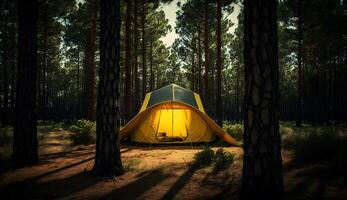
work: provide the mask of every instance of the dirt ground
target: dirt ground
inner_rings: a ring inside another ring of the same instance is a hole
[[[121,176],[110,179],[95,178],[91,173],[94,162],[94,145],[73,147],[60,130],[47,133],[41,140],[39,148],[40,156],[40,162],[32,166],[18,169],[14,169],[8,162],[1,162],[0,173],[0,199],[7,199],[122,199],[148,199],[152,200],[159,199],[237,199],[241,182],[242,166],[242,149],[237,147],[225,147],[224,149],[236,155],[233,163],[230,168],[213,174],[212,168],[195,169],[188,167],[194,155],[202,146],[179,145],[151,146],[140,146],[136,144],[123,145],[121,150],[124,167],[126,172]],[[283,151],[282,155],[284,166],[284,181],[285,199],[347,199],[346,180],[329,172],[324,165],[303,166],[292,162],[292,153],[288,151]]]

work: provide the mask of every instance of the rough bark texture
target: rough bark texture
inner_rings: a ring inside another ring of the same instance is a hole
[[[197,42],[198,44],[198,85],[199,89],[198,90],[199,94],[203,94],[202,81],[202,68],[201,70],[202,64],[202,56],[201,39],[201,24],[199,20],[198,29],[198,38],[197,36],[198,40]]]
[[[141,20],[142,30],[142,98],[144,99],[145,96],[147,91],[147,79],[146,81],[147,75],[146,58],[146,35],[145,28],[146,16],[146,12],[145,8],[146,4],[145,5],[146,1],[144,0],[142,2],[142,16]]]
[[[216,65],[216,72],[217,70],[216,79],[216,101],[215,105],[217,122],[221,127],[222,125],[222,120],[223,122],[222,115],[222,106],[221,92],[222,76],[222,72],[221,53],[221,14],[222,16],[221,9],[221,0],[217,0],[217,15],[216,13],[217,21],[216,34],[217,42],[216,40],[217,46]]]
[[[19,28],[18,33],[18,69],[16,99],[16,114],[14,128],[13,151],[13,160],[20,165],[32,164],[38,161],[37,131],[36,112],[36,103],[37,59],[37,21],[38,5],[36,0],[18,0],[18,7],[19,18],[18,25]]]
[[[138,69],[138,45],[139,41],[138,30],[138,0],[134,0],[134,71],[134,106],[133,113],[136,113],[138,110],[140,104],[139,99],[140,101],[140,96],[139,94],[140,90],[139,86]]]
[[[120,1],[108,0],[102,0],[100,3],[100,64],[99,76],[100,78],[99,82],[97,105],[97,133],[96,152],[94,169],[93,170],[96,175],[101,176],[111,176],[123,174],[123,170],[120,153],[119,128],[119,109],[120,105],[119,100],[120,96],[119,91],[119,77],[120,67],[119,63],[120,59],[120,27],[121,23],[120,18]]]
[[[205,0],[204,7],[204,39],[205,57],[205,65],[204,84],[204,97],[205,103],[204,101],[206,113],[209,113],[210,106],[209,95],[209,54],[209,44],[208,35],[209,31],[208,26],[208,0]]]
[[[150,42],[149,47],[149,57],[150,73],[150,90],[153,91],[154,89],[154,85],[155,79],[154,75],[153,62],[153,39],[150,39],[149,44]]]
[[[191,62],[192,60],[191,66],[192,64],[191,69],[191,89],[192,91],[196,91],[195,76],[195,43],[194,38],[193,36],[192,43],[192,51],[191,60],[192,58]]]
[[[282,194],[282,174],[281,153],[278,112],[279,112],[278,97],[279,90],[278,77],[278,68],[277,25],[276,0],[258,0],[260,1],[244,0],[244,7],[245,16],[244,27],[244,40],[245,48],[244,52],[245,64],[245,107],[244,128],[245,132],[244,137],[244,158],[242,188],[242,195],[243,199],[263,199],[271,197],[271,199],[280,199]]]
[[[95,92],[95,78],[96,80],[95,71],[95,55],[96,27],[96,16],[97,11],[96,0],[89,0],[90,7],[89,9],[91,13],[92,11],[92,16],[90,25],[91,25],[87,32],[85,52],[85,56],[84,60],[85,64],[85,77],[84,84],[85,88],[84,93],[85,109],[84,107],[85,114],[85,118],[89,120],[95,120],[95,101],[96,97]]]
[[[302,1],[300,0],[298,2],[298,27],[298,91],[297,110],[297,114],[296,125],[297,127],[301,126],[303,113],[303,80],[302,61],[302,28],[303,24],[302,17]]]
[[[127,1],[126,4],[126,10],[125,39],[125,71],[124,92],[124,115],[126,123],[129,119],[130,121],[131,113],[132,99],[131,90],[132,86],[131,75],[131,19],[132,1]]]

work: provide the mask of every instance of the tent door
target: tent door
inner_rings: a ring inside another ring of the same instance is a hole
[[[163,142],[178,142],[186,140],[188,136],[187,114],[187,110],[182,108],[162,108],[155,111],[160,113],[158,113],[154,114],[160,118],[156,120],[153,121],[157,122],[156,127],[156,137],[158,141]]]

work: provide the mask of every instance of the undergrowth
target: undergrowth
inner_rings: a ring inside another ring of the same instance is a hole
[[[83,120],[78,120],[75,124],[70,127],[70,131],[73,132],[70,134],[70,138],[74,144],[90,144],[95,143],[96,139],[96,123],[92,121],[81,119]]]
[[[234,155],[228,152],[227,152],[222,148],[218,148],[216,152],[215,152],[208,146],[204,146],[202,150],[200,152],[196,153],[194,157],[193,156],[192,166],[198,168],[200,168],[212,166],[213,170],[213,172],[217,172],[224,169],[228,168],[233,162],[234,158]]]

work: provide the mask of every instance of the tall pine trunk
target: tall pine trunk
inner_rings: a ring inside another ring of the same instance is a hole
[[[197,35],[198,41],[197,40],[198,46],[198,88],[199,86],[198,92],[201,94],[203,94],[202,79],[202,56],[201,39],[201,20],[199,20],[198,27],[198,37]]]
[[[139,92],[140,92],[139,87],[138,68],[138,44],[139,40],[138,31],[138,0],[134,0],[134,71],[133,69],[134,73],[134,113],[136,113],[139,107],[140,102],[139,104],[140,97]]]
[[[123,168],[120,153],[119,126],[119,113],[120,101],[119,86],[120,64],[120,27],[121,23],[120,18],[120,1],[108,0],[102,0],[100,3],[100,58],[99,81],[97,103],[97,134],[96,149],[95,164],[93,170],[96,175],[101,176],[111,176],[123,174]]]
[[[142,0],[142,16],[141,20],[142,30],[142,98],[144,98],[146,94],[147,90],[147,75],[146,58],[146,33],[145,29],[146,15],[146,8],[145,10],[146,3],[145,5],[146,1],[144,0]]]
[[[132,97],[131,90],[132,86],[131,73],[131,26],[131,19],[132,1],[127,1],[126,4],[126,9],[125,38],[125,70],[124,91],[124,115],[126,123],[130,118],[131,116]]]
[[[222,125],[222,120],[223,122],[222,115],[222,105],[221,92],[222,76],[222,72],[221,53],[221,15],[222,17],[221,8],[221,0],[217,0],[217,21],[216,34],[217,42],[216,40],[217,45],[216,69],[217,74],[216,75],[216,101],[215,105],[217,122],[221,127]]]
[[[303,80],[302,61],[302,28],[303,24],[302,15],[302,9],[303,5],[301,4],[304,3],[300,0],[298,2],[298,27],[298,30],[298,76],[298,83],[297,110],[296,126],[299,127],[301,126],[303,114]]]
[[[149,57],[150,73],[150,90],[153,91],[154,89],[154,82],[155,78],[154,76],[153,61],[153,40],[152,38],[148,39],[150,40],[149,43],[150,43],[149,46],[149,55],[150,53]]]
[[[84,98],[85,104],[84,110],[85,114],[84,117],[89,120],[95,120],[95,101],[96,97],[95,92],[95,78],[96,80],[95,71],[95,56],[96,28],[97,6],[96,0],[89,0],[88,4],[90,12],[92,13],[92,16],[90,20],[90,26],[87,31],[86,40],[85,54],[84,61],[85,68],[84,93]]]
[[[208,0],[205,0],[204,7],[204,39],[205,57],[205,65],[204,84],[204,91],[205,109],[208,114],[210,110],[210,106],[209,83],[209,39],[208,41],[209,34],[209,30],[208,25],[209,27],[208,16]]]
[[[38,161],[37,123],[36,118],[36,96],[37,90],[36,86],[37,76],[37,26],[38,4],[36,0],[18,0],[18,7],[18,65],[17,86],[16,95],[16,114],[14,127],[13,150],[12,158],[17,163],[21,165],[25,165],[34,163]]]
[[[265,199],[271,197],[271,199],[280,199],[282,194],[282,175],[281,152],[279,129],[279,103],[278,58],[277,21],[276,0],[261,0],[257,1],[249,0],[244,0],[244,11],[245,15],[244,22],[244,41],[245,47],[244,51],[245,67],[245,101],[244,146],[242,192],[243,199]]]

